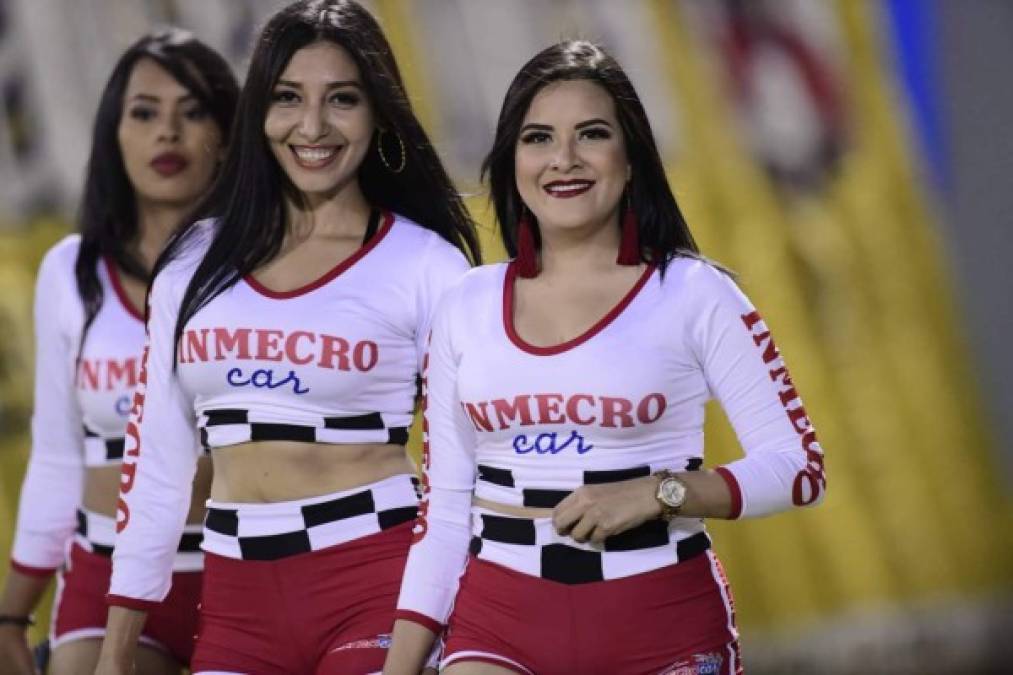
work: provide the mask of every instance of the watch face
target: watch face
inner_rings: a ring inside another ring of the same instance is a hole
[[[678,507],[682,505],[685,499],[686,493],[686,488],[679,480],[672,478],[668,478],[661,483],[659,487],[659,498],[668,505],[672,507]]]

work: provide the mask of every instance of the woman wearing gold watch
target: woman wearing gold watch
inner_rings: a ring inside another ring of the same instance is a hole
[[[492,149],[484,165],[505,245],[514,260],[473,270],[446,294],[433,322],[424,380],[427,429],[424,457],[423,499],[399,601],[399,616],[384,673],[416,674],[435,636],[445,630],[444,670],[448,675],[602,673],[742,673],[732,600],[703,519],[757,516],[820,502],[825,490],[822,450],[781,357],[761,317],[727,273],[701,256],[670,189],[643,106],[616,60],[592,42],[566,41],[540,52],[519,71],[505,96]],[[715,397],[725,409],[745,452],[742,458],[711,470],[703,467],[704,404]]]

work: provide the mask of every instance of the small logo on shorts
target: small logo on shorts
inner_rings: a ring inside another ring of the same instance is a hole
[[[723,662],[723,657],[720,653],[714,652],[708,653],[696,654],[686,659],[683,659],[673,664],[658,675],[719,675],[721,666]]]
[[[386,649],[390,647],[392,640],[390,634],[380,634],[374,637],[356,640],[346,643],[330,650],[330,653],[351,649],[368,649],[373,648]]]

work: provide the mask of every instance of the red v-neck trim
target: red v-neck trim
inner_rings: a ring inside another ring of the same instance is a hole
[[[308,293],[325,285],[346,271],[366,255],[382,241],[390,230],[395,219],[391,212],[386,211],[382,213],[383,223],[374,236],[356,251],[318,279],[303,286],[289,291],[275,291],[268,288],[259,282],[250,274],[244,275],[244,281],[254,290],[262,295],[274,299],[290,299]]]
[[[113,260],[108,256],[104,256],[103,259],[113,288],[118,300],[126,312],[135,319],[143,323],[144,321],[144,314],[133,305],[123,286],[118,270]]]
[[[516,262],[511,261],[507,268],[504,280],[503,295],[503,308],[502,312],[504,328],[511,342],[520,349],[533,355],[546,356],[559,354],[575,347],[587,341],[603,330],[623,312],[643,287],[656,269],[656,264],[649,265],[631,290],[604,316],[585,332],[570,340],[560,344],[549,346],[535,346],[527,342],[517,333],[513,319],[513,303],[514,285],[517,274]]]

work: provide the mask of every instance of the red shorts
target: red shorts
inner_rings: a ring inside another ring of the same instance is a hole
[[[356,675],[381,671],[386,657],[401,580],[409,548],[413,521],[320,550],[272,560],[242,560],[206,553],[203,593],[197,646],[192,665],[193,672],[210,671],[241,672],[248,675],[307,674]]]
[[[684,562],[624,578],[570,585],[527,575],[487,561],[471,558],[462,579],[448,627],[443,665],[464,661],[485,661],[528,675],[598,675],[724,675],[741,673],[733,605],[720,563],[709,550]]]
[[[71,547],[65,567],[58,575],[56,596],[54,601],[50,640],[53,647],[77,639],[91,638],[100,639],[105,635],[108,609],[105,597],[109,587],[112,569],[111,558],[88,551],[75,542]],[[193,652],[197,623],[197,611],[201,587],[201,572],[178,572],[173,574],[171,590],[163,602],[150,610],[140,638],[141,643],[153,646],[167,652],[182,666],[188,665]]]

